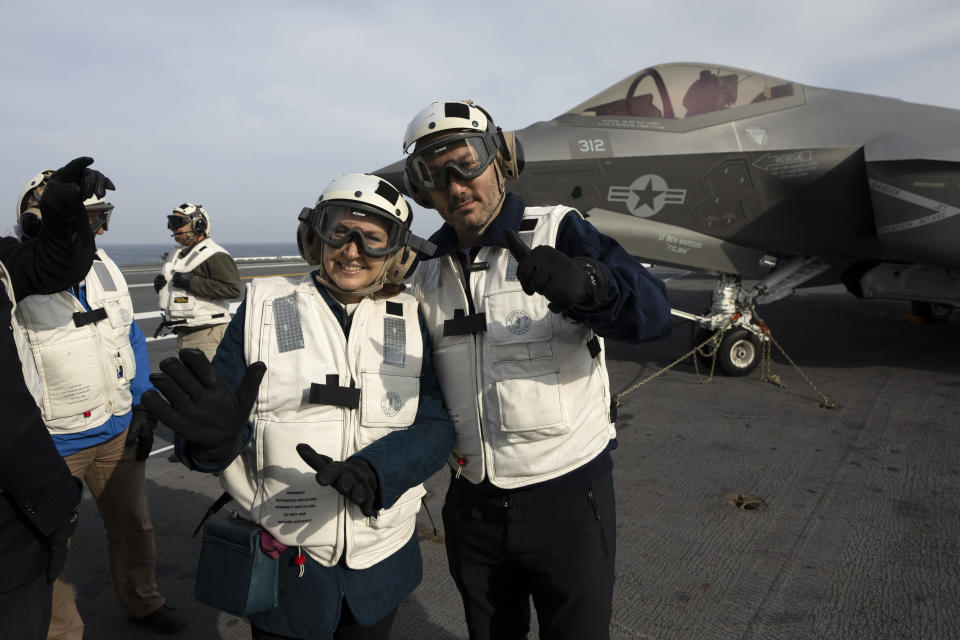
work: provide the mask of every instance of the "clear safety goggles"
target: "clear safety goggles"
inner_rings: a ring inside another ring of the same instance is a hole
[[[175,230],[186,225],[190,223],[190,219],[184,216],[177,214],[167,215],[167,226],[168,230]]]
[[[311,226],[325,244],[338,249],[349,242],[354,242],[360,251],[372,257],[381,257],[394,253],[406,245],[409,234],[407,228],[398,220],[389,218],[374,207],[368,207],[357,203],[343,204],[333,201],[326,203],[322,203],[314,209],[304,208],[299,217],[301,221]]]
[[[95,203],[97,204],[87,205],[85,207],[93,234],[96,234],[101,228],[105,231],[108,230],[108,225],[114,206],[109,203]]]
[[[427,190],[438,190],[447,186],[449,172],[453,171],[464,180],[471,180],[482,174],[495,158],[499,148],[494,135],[481,132],[465,132],[454,136],[442,138],[413,152],[406,162],[407,175],[415,185]]]

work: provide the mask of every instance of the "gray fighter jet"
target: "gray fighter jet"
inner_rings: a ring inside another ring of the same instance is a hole
[[[525,169],[509,189],[531,205],[564,203],[580,210],[602,231],[616,238],[631,254],[646,262],[717,274],[711,309],[702,315],[675,310],[673,314],[699,322],[702,329],[695,342],[728,325],[718,352],[718,364],[728,375],[746,375],[758,364],[761,343],[768,339],[752,312],[755,305],[781,299],[797,287],[842,282],[856,297],[905,299],[928,321],[945,321],[960,297],[960,110],[915,104],[895,99],[813,87],[746,70],[699,63],[671,63],[643,69],[551,120],[515,131],[524,151]],[[402,185],[402,163],[394,163],[380,173]]]

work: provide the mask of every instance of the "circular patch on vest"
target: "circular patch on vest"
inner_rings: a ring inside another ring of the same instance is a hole
[[[381,401],[381,408],[384,414],[389,417],[395,416],[401,408],[402,403],[398,394],[392,391],[388,391],[383,397]]]
[[[506,326],[509,331],[515,335],[522,335],[528,332],[532,324],[532,320],[528,314],[521,310],[515,310],[508,315],[506,319]]]

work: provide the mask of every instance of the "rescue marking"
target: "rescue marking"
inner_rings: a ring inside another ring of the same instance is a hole
[[[902,201],[935,211],[935,213],[909,221],[877,227],[878,233],[893,233],[932,224],[954,216],[960,213],[960,208],[955,207],[899,188],[870,178],[869,183],[871,190],[881,193]]]
[[[812,150],[802,150],[800,151],[793,151],[774,154],[766,153],[752,163],[752,166],[768,172],[775,173],[785,168],[814,162]]]

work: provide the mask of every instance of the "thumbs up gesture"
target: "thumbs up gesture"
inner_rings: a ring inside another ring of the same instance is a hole
[[[553,247],[542,245],[529,249],[515,230],[505,230],[502,235],[507,248],[518,262],[517,277],[526,295],[541,294],[549,300],[548,308],[554,313],[561,313],[574,306],[588,311],[600,305],[606,296],[607,280],[603,270],[597,261],[589,258],[572,258]]]

